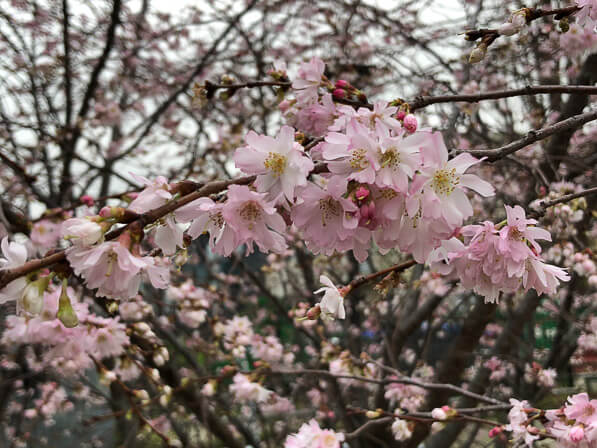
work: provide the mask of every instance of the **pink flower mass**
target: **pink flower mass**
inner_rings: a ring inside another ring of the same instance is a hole
[[[327,448],[495,446],[597,448],[597,401],[594,377],[597,362],[597,0],[522,3],[493,0],[379,2],[346,0],[209,2],[0,0],[0,53],[2,57],[0,147],[0,447],[135,447]]]

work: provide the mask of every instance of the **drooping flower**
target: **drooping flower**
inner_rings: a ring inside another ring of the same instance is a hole
[[[316,102],[318,98],[318,88],[321,83],[325,68],[324,62],[320,59],[314,56],[308,63],[301,64],[297,75],[292,84],[292,88],[296,90],[296,96],[301,105],[308,105]]]
[[[568,419],[574,420],[578,423],[582,423],[586,425],[597,425],[597,400],[590,400],[587,393],[580,393],[567,398],[568,402],[564,409],[564,413]]]
[[[267,192],[269,200],[275,200],[282,192],[288,201],[294,202],[295,188],[306,184],[307,176],[314,166],[310,158],[305,155],[303,147],[298,143],[294,141],[294,129],[288,126],[283,126],[276,138],[257,134],[253,131],[249,132],[245,138],[247,146],[236,149],[234,157],[236,166],[247,174],[257,174],[255,185],[259,192]]]
[[[89,218],[85,217],[83,218],[70,218],[62,223],[61,236],[65,239],[72,241],[74,245],[90,246],[99,241],[103,235],[103,230],[101,225]]]
[[[187,233],[194,239],[205,233],[209,233],[209,243],[211,248],[215,253],[228,256],[240,245],[238,236],[232,227],[227,225],[222,213],[223,204],[216,203],[209,198],[200,198],[176,210],[175,215],[177,220],[182,223],[187,222],[192,222]]]
[[[170,188],[167,180],[164,176],[159,176],[153,181],[151,181],[145,177],[130,173],[133,178],[138,182],[146,186],[130,204],[128,208],[130,210],[137,213],[144,213],[148,211],[160,207],[173,197],[169,190]]]
[[[297,203],[292,209],[291,216],[294,224],[303,232],[306,243],[310,250],[316,253],[322,252],[326,254],[330,254],[337,249],[338,242],[349,238],[354,232],[358,225],[358,207],[350,200],[342,196],[346,193],[347,181],[338,176],[328,179],[324,189],[313,183],[309,183],[301,189]]]
[[[252,253],[255,243],[264,254],[270,251],[280,253],[286,249],[285,239],[281,234],[285,232],[286,226],[284,220],[278,213],[273,202],[267,202],[265,198],[266,194],[252,191],[246,186],[233,185],[228,188],[228,198],[222,209],[222,214],[227,224],[234,229],[238,238],[238,244],[246,244],[246,254]]]
[[[167,288],[169,277],[169,272],[167,268],[158,264],[153,257],[140,257],[133,255],[129,249],[119,241],[109,241],[90,248],[74,246],[66,250],[66,257],[76,274],[84,278],[88,287],[93,289],[98,288],[97,295],[117,299],[127,299],[136,296],[144,273],[155,288]]]
[[[4,258],[0,258],[0,269],[9,269],[23,265],[27,260],[27,250],[25,246],[16,242],[9,242],[8,237],[3,237],[1,244],[2,253]],[[27,284],[25,277],[20,277],[10,282],[10,283],[0,290],[0,304],[13,300],[18,300],[21,296]]]
[[[313,292],[316,294],[324,292],[324,295],[319,305],[321,310],[321,314],[324,319],[332,319],[336,318],[343,319],[345,318],[345,311],[343,301],[344,301],[344,297],[330,279],[324,275],[320,275],[320,282],[325,285],[327,285]]]
[[[172,215],[165,218],[164,225],[158,226],[155,233],[155,242],[165,255],[173,255],[176,251],[177,247],[184,248],[183,237],[183,231],[176,223]]]

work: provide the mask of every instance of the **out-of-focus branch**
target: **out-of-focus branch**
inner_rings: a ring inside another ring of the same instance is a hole
[[[541,129],[529,131],[525,137],[498,148],[482,150],[456,150],[455,153],[462,153],[466,152],[476,157],[485,157],[488,162],[495,162],[531,144],[544,139],[555,134],[579,128],[585,124],[592,121],[597,120],[597,109],[583,114],[577,115],[547,127]]]
[[[444,95],[436,96],[420,96],[408,103],[411,112],[433,104],[459,102],[473,103],[484,100],[490,100],[521,96],[541,94],[566,93],[574,93],[597,94],[597,86],[563,85],[547,85],[529,86],[531,85],[522,88],[507,90],[498,90],[475,94]]]

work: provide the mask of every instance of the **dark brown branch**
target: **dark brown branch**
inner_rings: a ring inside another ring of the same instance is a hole
[[[544,139],[552,135],[562,132],[579,128],[587,123],[597,119],[597,109],[583,114],[580,114],[559,122],[555,124],[541,129],[529,131],[525,137],[501,147],[493,149],[481,150],[456,150],[456,154],[466,152],[476,157],[485,157],[487,161],[494,162],[503,158],[531,144]]]
[[[597,86],[563,85],[546,85],[530,86],[530,85],[523,88],[508,90],[498,90],[475,94],[448,95],[432,96],[420,96],[408,103],[411,112],[433,104],[457,102],[461,102],[474,103],[479,101],[540,94],[567,93],[574,93],[597,94]]]

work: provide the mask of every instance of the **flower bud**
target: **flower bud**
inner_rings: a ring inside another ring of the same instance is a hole
[[[84,204],[90,207],[94,205],[94,200],[91,196],[87,195],[82,195],[79,200]]]
[[[346,94],[345,90],[344,90],[340,88],[337,88],[333,90],[332,94],[334,98],[340,98],[338,99],[344,98]]]
[[[431,415],[434,419],[439,420],[446,420],[448,416],[447,415],[445,411],[441,408],[434,408],[431,413]]]
[[[469,63],[477,63],[483,60],[485,57],[487,50],[487,45],[484,43],[480,43],[478,46],[473,49],[469,56]]]
[[[338,89],[344,89],[350,86],[350,84],[348,81],[340,79],[336,81],[335,86]]]
[[[59,305],[58,310],[57,317],[62,323],[65,327],[70,328],[76,327],[79,323],[77,315],[72,307],[71,302],[68,296],[67,291],[67,279],[63,280],[62,291],[59,300]]]
[[[46,277],[42,277],[35,281],[29,282],[23,291],[22,298],[22,303],[24,310],[32,314],[37,315],[42,313],[44,302],[43,296],[49,284],[51,277],[47,275]]]
[[[511,36],[519,32],[519,28],[514,24],[510,22],[506,22],[502,24],[501,24],[499,28],[498,27],[498,32],[500,35],[507,36]]]
[[[574,442],[579,442],[583,440],[584,436],[584,430],[582,426],[575,425],[570,431],[569,436],[571,441]]]
[[[141,400],[147,400],[149,399],[149,395],[147,391],[143,389],[139,389],[141,390],[134,390],[133,392],[135,396],[136,397]]]
[[[414,115],[410,114],[405,117],[403,123],[404,128],[410,133],[414,133],[417,129],[418,123],[416,118]]]
[[[369,196],[370,193],[368,189],[367,188],[363,186],[359,186],[356,191],[355,193],[355,197],[360,201],[364,200],[365,199]]]
[[[494,426],[489,432],[489,437],[492,438],[493,438],[499,434],[503,431],[503,427],[501,426]]]

